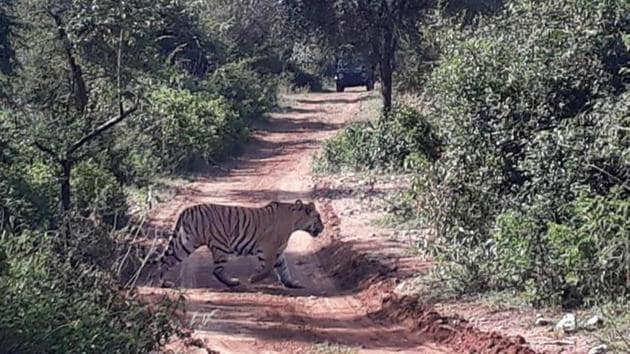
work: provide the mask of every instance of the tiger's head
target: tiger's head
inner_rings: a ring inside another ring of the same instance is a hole
[[[319,213],[313,203],[304,204],[301,200],[298,200],[290,206],[290,210],[293,212],[295,219],[295,229],[308,232],[312,237],[316,237],[325,229]]]

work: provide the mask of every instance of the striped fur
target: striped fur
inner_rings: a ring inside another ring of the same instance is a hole
[[[252,283],[260,282],[274,270],[279,280],[285,287],[296,288],[301,286],[291,278],[283,252],[287,246],[289,238],[294,231],[303,230],[315,237],[322,232],[324,227],[319,214],[313,203],[305,204],[298,200],[294,203],[272,202],[262,208],[252,208],[213,204],[201,204],[188,207],[180,213],[167,247],[157,261],[160,265],[160,284],[164,285],[163,277],[165,273],[201,246],[207,246],[212,253],[214,265],[213,274],[220,282],[230,287],[239,285],[239,279],[228,277],[224,273],[228,255],[233,254],[240,256],[251,255],[257,256],[260,263],[258,271],[248,280]]]

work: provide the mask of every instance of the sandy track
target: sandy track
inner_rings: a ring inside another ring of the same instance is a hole
[[[331,275],[335,265],[328,262],[346,262],[345,254],[327,252],[335,243],[339,228],[336,214],[329,203],[319,202],[318,206],[326,224],[325,233],[315,240],[301,231],[294,234],[287,249],[289,266],[295,276],[306,288],[298,290],[288,290],[281,287],[272,277],[256,287],[246,282],[256,263],[247,258],[233,259],[226,267],[229,273],[240,278],[243,284],[234,290],[227,289],[212,277],[212,259],[207,248],[200,248],[169,274],[168,278],[185,291],[187,298],[187,319],[194,330],[193,337],[202,340],[208,348],[224,353],[303,353],[312,352],[314,345],[325,341],[354,347],[365,353],[448,353],[454,351],[434,342],[430,336],[414,334],[386,316],[375,316],[382,304],[379,287],[344,286],[345,277],[337,278]],[[322,140],[329,137],[340,128],[358,111],[360,101],[368,98],[368,93],[356,92],[297,95],[289,97],[290,105],[284,112],[274,114],[268,122],[257,127],[254,137],[240,157],[226,165],[226,169],[198,178],[180,190],[175,198],[158,206],[151,216],[150,223],[159,228],[170,229],[179,211],[191,204],[209,202],[242,205],[263,205],[272,200],[288,201],[312,199],[313,183],[309,174],[311,156]],[[148,295],[171,291],[142,286],[141,292]],[[356,284],[351,278],[347,283]],[[193,346],[188,352],[196,351]]]

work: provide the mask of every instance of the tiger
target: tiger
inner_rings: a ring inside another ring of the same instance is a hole
[[[226,276],[224,265],[227,261],[228,255],[246,256],[251,255],[257,256],[260,263],[255,274],[248,279],[251,284],[257,283],[267,278],[274,270],[277,278],[284,287],[297,289],[304,287],[292,278],[287,265],[287,261],[283,253],[293,232],[300,230],[305,231],[315,238],[324,230],[324,225],[314,203],[305,204],[299,199],[292,203],[273,201],[263,207],[256,208],[216,204],[199,204],[188,207],[179,214],[167,247],[155,261],[159,266],[159,287],[168,287],[164,279],[164,275],[198,248],[205,245],[211,252],[213,259],[213,274],[218,281],[230,288],[240,285],[239,279]]]

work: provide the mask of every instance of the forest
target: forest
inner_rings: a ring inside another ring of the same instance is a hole
[[[147,261],[146,251],[130,243],[142,230],[144,218],[156,202],[168,202],[169,179],[193,178],[242,154],[259,124],[269,124],[270,114],[281,110],[282,98],[293,93],[330,92],[335,79],[335,59],[348,53],[363,56],[375,70],[379,108],[374,117],[347,125],[323,142],[312,164],[314,173],[330,175],[353,173],[411,176],[411,183],[389,202],[388,221],[427,230],[433,242],[414,240],[415,247],[435,264],[428,277],[458,294],[510,293],[536,308],[583,309],[614,308],[630,329],[630,101],[630,3],[624,0],[351,0],[127,0],[0,0],[0,353],[156,352],[186,331],[178,316],[187,301],[183,296],[147,302],[128,277]],[[628,329],[619,331],[609,345],[620,352],[630,349]]]

